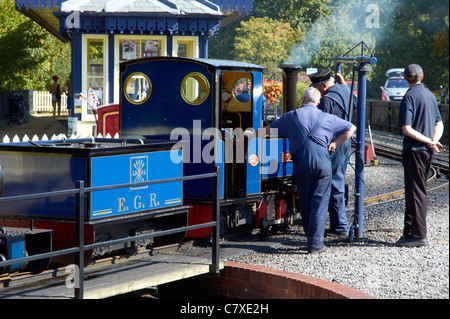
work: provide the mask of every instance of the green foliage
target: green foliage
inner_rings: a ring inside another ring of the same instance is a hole
[[[436,33],[432,46],[432,50],[431,57],[440,61],[444,68],[443,72],[439,78],[438,74],[436,80],[436,85],[441,84],[448,87],[449,81],[449,69],[444,67],[449,65],[449,30],[448,15],[447,13],[446,22],[446,26],[444,26],[442,30]]]
[[[262,65],[268,68],[268,73],[271,74],[278,71],[278,66],[289,57],[290,48],[302,38],[303,34],[300,30],[291,28],[290,24],[278,21],[274,21],[269,18],[256,18],[252,17],[250,20],[241,22],[241,26],[236,29],[237,33],[235,43],[236,59],[243,61]]]
[[[237,33],[236,28],[238,25],[237,23],[233,23],[233,24],[220,28],[220,32],[218,36],[214,39],[210,39],[208,46],[208,56],[211,58],[229,60],[236,60],[235,56],[234,43],[235,38]]]
[[[319,69],[334,68],[337,58],[363,40],[373,51],[379,61],[369,74],[368,98],[380,98],[379,86],[383,85],[385,81],[384,72],[390,68],[402,68],[411,63],[416,63],[422,66],[425,74],[424,83],[432,90],[438,89],[440,85],[449,85],[449,1],[406,0],[253,0],[253,17],[243,20],[241,24],[235,23],[221,29],[218,37],[209,42],[209,57],[216,58],[248,61],[266,66],[270,73],[275,72],[279,63],[288,62],[299,64],[305,69],[312,66]],[[46,89],[51,80],[51,75],[58,75],[62,82],[68,77],[70,70],[70,44],[61,42],[28,18],[15,10],[14,0],[2,0],[0,6],[0,91],[4,91],[30,88],[38,90]],[[367,27],[367,19],[370,14],[369,5],[375,5],[379,11],[379,27]],[[347,66],[343,69],[345,78],[349,80],[351,68]],[[360,52],[353,52],[354,56]]]
[[[28,18],[14,9],[14,0],[3,0],[0,4],[0,91],[9,91],[26,89],[45,90],[50,83],[52,75],[58,75],[62,80],[68,77],[70,70],[70,44],[64,44]]]
[[[392,5],[382,8],[381,30],[385,30],[384,34],[378,36],[375,51],[378,61],[371,87],[378,93],[375,97],[379,98],[379,86],[384,85],[385,79],[384,74],[387,69],[395,67],[402,68],[409,64],[414,63],[421,65],[424,71],[424,83],[432,90],[438,89],[440,85],[448,84],[449,78],[448,74],[449,58],[448,44],[449,32],[449,3],[445,1],[431,1],[422,0],[414,1],[398,0],[392,1]]]
[[[297,100],[297,107],[300,107],[302,104],[301,100],[304,93],[309,86],[309,84],[304,82],[299,81],[297,84],[297,96],[296,94]]]
[[[368,0],[253,0],[253,17],[264,19],[273,28],[275,23],[289,23],[293,30],[301,30],[305,35],[287,51],[281,40],[274,43],[258,37],[264,37],[265,28],[260,23],[246,24],[245,33],[240,25],[235,23],[220,31],[219,37],[210,42],[210,57],[243,58],[246,49],[252,62],[261,64],[272,69],[278,64],[281,56],[288,52],[288,62],[301,65],[305,71],[308,66],[320,69],[330,68],[334,69],[337,57],[341,56],[362,41],[368,45],[378,60],[372,71],[367,73],[368,81],[368,98],[380,99],[380,87],[385,81],[384,72],[390,68],[402,68],[411,63],[417,63],[423,67],[425,75],[424,83],[432,90],[438,89],[440,85],[448,85],[449,81],[449,39],[449,5],[448,1]],[[344,78],[350,79],[352,68],[348,65],[343,67]],[[376,13],[380,25],[371,26],[368,22]],[[353,56],[360,55],[359,48],[349,54]],[[253,27],[263,29],[259,32],[248,30]],[[270,48],[275,51],[272,55],[265,51]],[[371,10],[375,4],[377,12]],[[369,54],[366,50],[365,55]],[[247,49],[243,45],[247,45]]]
[[[305,40],[293,48],[289,62],[301,65],[303,68],[312,67],[321,70],[326,69],[330,69],[334,70],[336,65],[336,59],[346,53],[363,40],[370,47],[375,46],[375,38],[368,29],[364,25],[366,14],[364,1],[356,0],[350,1],[334,1],[329,3],[327,7],[327,14],[319,17],[311,24],[308,27]],[[345,78],[350,78],[351,67],[344,66],[343,73]],[[357,49],[355,52],[351,52],[349,56],[356,55],[360,55]],[[370,80],[370,73],[368,77]]]
[[[304,31],[321,16],[326,16],[330,13],[326,4],[332,2],[329,0],[280,0],[276,1],[272,0],[254,0],[253,3],[254,9],[252,14],[256,17],[268,17],[274,20],[289,22],[293,28],[300,29]]]

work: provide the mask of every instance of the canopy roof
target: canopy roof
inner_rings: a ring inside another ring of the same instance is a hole
[[[97,16],[106,16],[119,18],[121,17],[146,15],[148,17],[149,13],[156,16],[178,17],[178,19],[182,19],[191,17],[197,19],[209,19],[208,26],[212,23],[211,19],[222,20],[224,14],[231,15],[238,13],[251,12],[252,4],[252,0],[64,0],[15,0],[16,9],[35,21],[54,35],[62,40],[67,40],[63,30],[60,30],[61,25],[60,20],[75,12],[80,12],[81,15],[89,15],[91,20]],[[109,32],[117,31],[111,28],[111,22],[109,22]],[[169,29],[174,27],[168,25]]]
[[[158,13],[181,14],[201,14],[220,15],[222,14],[218,5],[206,0],[69,0],[62,3],[60,11],[67,12],[77,11],[88,12],[122,13]]]

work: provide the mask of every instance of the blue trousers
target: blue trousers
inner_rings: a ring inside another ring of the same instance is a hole
[[[329,154],[327,149],[311,140],[305,140],[305,147],[302,147],[294,153],[294,171],[298,192],[298,198],[299,208],[302,218],[303,227],[307,237],[307,243],[308,249],[319,249],[323,247],[323,242],[325,227],[327,219],[327,212],[328,204],[331,188],[331,163]]]
[[[348,233],[349,227],[345,204],[345,182],[344,180],[351,148],[351,140],[349,140],[338,147],[331,157],[332,172],[331,191],[330,199],[328,209],[330,220],[330,229],[339,233]]]

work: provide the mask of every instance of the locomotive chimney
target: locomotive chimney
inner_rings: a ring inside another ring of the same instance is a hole
[[[284,114],[290,111],[297,109],[297,86],[298,74],[301,69],[301,66],[292,64],[283,64],[278,67],[282,70],[283,80],[283,106],[282,113]]]

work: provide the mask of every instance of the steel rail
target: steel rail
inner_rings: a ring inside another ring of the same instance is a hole
[[[392,198],[404,195],[405,190],[404,188],[395,191],[371,197],[367,198],[363,200],[364,206],[366,208],[376,206],[393,202],[398,201],[404,199],[404,197],[397,198],[393,199]],[[447,164],[433,162],[431,169],[433,173],[428,179],[427,182],[428,183],[438,178],[438,169],[441,169],[449,173],[449,165]],[[377,146],[375,150],[377,154],[380,154],[399,160],[402,158],[401,153],[390,150],[385,149],[381,147]],[[440,185],[429,188],[426,192],[431,192],[436,191],[440,189],[449,185],[448,181]],[[347,211],[353,211],[353,202],[349,202],[348,205]]]

